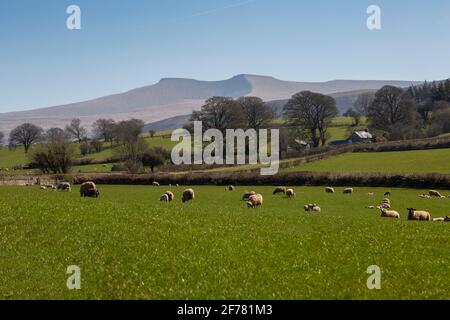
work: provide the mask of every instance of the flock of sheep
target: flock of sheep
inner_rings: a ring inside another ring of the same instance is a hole
[[[372,209],[379,209],[381,212],[381,217],[400,219],[400,212],[391,209],[390,191],[384,194],[385,197],[377,207],[372,205],[365,208]],[[408,208],[408,220],[432,221],[441,222],[450,222],[450,216],[435,218],[433,219],[429,212],[412,208]],[[263,206],[263,196],[255,191],[246,191],[242,197],[242,201],[246,202],[248,208],[255,208]],[[94,182],[91,181],[83,183],[80,187],[80,193],[81,197],[93,197],[98,198],[100,194]],[[57,186],[50,184],[41,185],[40,188],[44,190],[47,189],[58,190],[68,192],[72,190],[70,183],[64,182],[57,185]],[[288,198],[294,198],[297,196],[293,188],[281,187],[274,188],[273,195],[283,194]],[[195,194],[194,189],[190,188],[183,191],[181,199],[183,203],[195,200]],[[174,201],[175,197],[174,193],[170,191],[166,191],[160,198],[160,202],[170,202]],[[319,213],[323,210],[316,204],[306,204],[304,207],[305,212]],[[434,190],[430,190],[428,195],[418,195],[422,198],[446,198],[438,191]],[[354,193],[354,188],[345,188],[342,193],[350,195]],[[329,194],[337,193],[333,187],[326,187],[325,192]],[[226,187],[226,191],[236,191],[236,186],[231,185]],[[151,184],[155,187],[160,187],[159,183],[155,181]],[[374,193],[368,193],[369,196],[374,196]]]

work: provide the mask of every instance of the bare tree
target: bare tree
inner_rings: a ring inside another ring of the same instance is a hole
[[[111,143],[113,142],[114,134],[115,121],[111,119],[98,119],[93,125],[93,130],[94,134],[98,139],[102,139],[106,142],[110,142]]]
[[[353,110],[358,114],[361,116],[367,116],[369,111],[369,107],[371,106],[373,102],[375,97],[373,93],[365,93],[360,95],[359,95],[353,104]]]
[[[135,142],[139,137],[145,124],[142,120],[134,119],[130,119],[132,120],[122,121],[116,124],[114,128],[114,135],[119,143],[128,143]]]
[[[25,150],[25,153],[28,153],[30,147],[35,143],[42,137],[43,129],[35,125],[29,123],[25,123],[17,127],[11,131],[9,139],[9,148],[15,148],[19,146],[23,146]]]
[[[308,91],[304,91],[294,95],[287,104],[284,109],[285,116],[288,118],[288,125],[297,126],[309,133],[309,136],[313,143],[314,147],[318,147],[321,143],[324,146],[328,137],[327,130],[332,120],[338,113],[336,102],[332,97]]]
[[[68,135],[69,136],[75,139],[79,143],[80,143],[85,139],[87,135],[87,131],[86,128],[82,127],[81,124],[81,120],[79,119],[72,119],[70,124],[66,126],[66,128],[65,129]]]
[[[409,95],[400,88],[389,86],[385,86],[375,93],[375,99],[369,108],[368,117],[372,128],[380,130],[390,134],[395,133],[396,136],[400,137],[399,132],[404,133],[409,130],[403,130],[415,122],[417,118],[417,113],[415,109],[415,105]]]
[[[251,128],[257,130],[264,127],[268,126],[274,119],[276,115],[275,110],[265,104],[263,100],[257,97],[241,97],[237,101],[242,111],[244,120],[244,124],[247,128]]]
[[[60,128],[51,128],[47,130],[45,134],[45,137],[47,140],[52,139],[62,138],[66,138],[66,134],[65,131]]]
[[[239,109],[239,104],[231,98],[221,97],[213,97],[208,99],[202,107],[200,111],[195,111],[192,113],[190,121],[202,121],[204,130],[213,129],[219,130],[223,133],[225,133],[226,129],[238,128],[242,126],[242,115]]]

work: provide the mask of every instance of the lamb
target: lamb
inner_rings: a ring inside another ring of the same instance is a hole
[[[389,191],[385,193],[384,196],[386,197],[391,196],[391,191],[390,193]]]
[[[431,215],[429,212],[425,211],[418,211],[417,209],[409,208],[408,209],[408,220],[412,220],[429,221],[431,220]]]
[[[81,197],[87,197],[94,198],[92,197],[98,198],[100,193],[99,192],[94,182],[89,181],[82,184],[80,188],[80,193]]]
[[[157,187],[161,186],[160,185],[160,183],[156,181],[155,180],[152,184],[152,186]]]
[[[369,195],[367,196],[374,196],[375,194],[371,192],[367,194]]]
[[[325,190],[326,193],[333,193],[331,194],[335,193],[335,189],[331,187],[326,187]]]
[[[450,217],[448,216],[447,215],[444,219],[444,217],[436,218],[433,219],[434,222],[450,222]]]
[[[46,190],[48,188],[44,186],[40,186],[41,191],[42,190]]]
[[[344,188],[343,194],[353,194],[354,190],[353,188],[346,188],[345,190]]]
[[[236,188],[234,187],[236,186],[230,185],[225,189],[228,191],[235,191]]]
[[[435,190],[430,190],[429,193],[430,197],[433,197],[444,198],[439,191]]]
[[[429,195],[422,194],[418,196],[421,198],[427,199],[431,199],[431,196]]]
[[[167,194],[163,194],[160,198],[160,202],[169,202],[169,196]]]
[[[256,192],[254,191],[247,192],[249,191],[245,192],[242,198],[242,201],[248,201],[250,197],[251,196],[256,194]]]
[[[63,182],[58,185],[57,189],[62,191],[71,192],[71,187],[70,183],[66,182]]]
[[[293,189],[290,189],[286,190],[286,196],[289,198],[294,198],[296,195],[295,191]]]
[[[381,211],[381,217],[391,218],[395,218],[400,219],[400,215],[397,211],[391,210],[387,210],[383,208]]]
[[[183,203],[188,202],[194,200],[195,196],[194,190],[192,189],[187,189],[183,191],[182,196],[182,201]]]
[[[273,195],[275,195],[281,193],[286,194],[286,187],[278,187],[273,191]]]
[[[261,194],[255,194],[250,196],[248,201],[247,203],[247,207],[250,208],[254,208],[262,206],[263,202],[263,198]]]

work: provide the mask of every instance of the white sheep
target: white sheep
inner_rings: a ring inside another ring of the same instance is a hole
[[[286,190],[286,196],[289,198],[294,198],[296,195],[295,191],[293,189],[290,189]]]
[[[163,194],[160,198],[160,201],[163,202],[169,202],[169,196],[167,194]]]
[[[331,194],[335,193],[335,189],[331,187],[326,187],[325,190],[326,193],[333,193]]]
[[[247,191],[247,193],[246,191],[242,197],[242,201],[248,201],[250,197],[251,196],[256,194],[256,192],[254,191]]]
[[[430,197],[433,197],[444,198],[439,191],[435,190],[430,190],[429,193]]]
[[[343,193],[346,194],[353,194],[354,190],[353,188],[347,188],[343,190]]]
[[[408,220],[413,220],[430,221],[431,219],[431,215],[429,212],[425,211],[418,211],[417,209],[409,208],[408,209]]]
[[[400,215],[397,211],[391,210],[387,210],[383,208],[381,211],[381,217],[394,218],[400,219]]]
[[[287,188],[285,187],[276,187],[274,191],[273,190],[273,195],[275,195],[281,193],[286,194]]]
[[[254,208],[262,206],[263,202],[263,196],[260,194],[255,194],[250,196],[248,201],[247,203],[247,207],[250,208]]]
[[[174,195],[171,191],[167,191],[166,190],[165,195],[167,195],[169,203],[170,202],[174,200]]]
[[[71,192],[71,187],[70,183],[66,182],[63,182],[58,185],[57,189],[62,191]]]

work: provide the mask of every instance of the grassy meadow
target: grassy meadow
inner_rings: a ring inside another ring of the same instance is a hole
[[[327,159],[289,168],[283,170],[284,172],[301,171],[334,172],[369,172],[392,173],[443,173],[450,174],[450,149],[434,149],[432,150],[404,151],[398,152],[371,152],[349,153],[337,156]]]
[[[450,199],[422,199],[417,196],[425,190],[392,189],[392,205],[402,216],[400,220],[381,218],[378,210],[365,209],[369,205],[376,205],[383,197],[385,189],[357,188],[354,195],[332,194],[325,194],[323,188],[298,187],[295,200],[271,195],[272,187],[238,187],[237,192],[226,192],[224,187],[195,187],[196,199],[193,203],[181,204],[180,195],[184,187],[100,186],[100,199],[81,199],[75,186],[73,193],[63,193],[31,187],[10,187],[0,187],[0,299],[261,299],[450,299],[450,223],[406,221],[406,207],[428,210],[436,217],[450,215]],[[66,287],[66,269],[70,264],[81,267],[81,290],[70,291]],[[264,206],[258,209],[248,209],[240,199],[243,192],[252,189],[264,195]],[[367,267],[378,264],[382,271],[382,290],[367,290]],[[159,203],[159,196],[168,189],[174,191],[177,199],[171,203]],[[301,207],[308,203],[316,203],[323,209],[321,214],[306,214]],[[375,196],[369,197],[367,192],[374,192]]]

